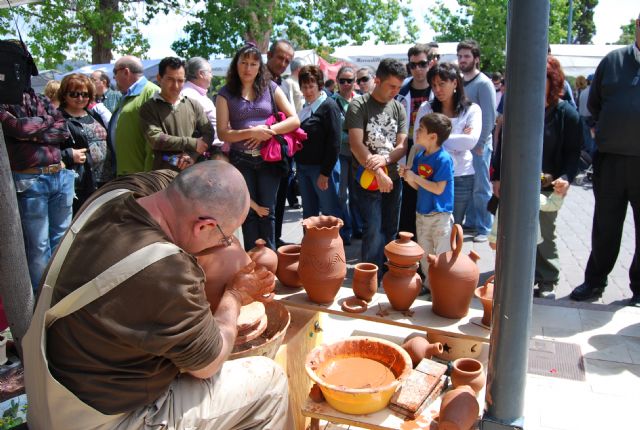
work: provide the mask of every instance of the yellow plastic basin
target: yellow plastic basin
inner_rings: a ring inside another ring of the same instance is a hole
[[[366,414],[375,412],[385,408],[399,385],[408,375],[412,368],[412,362],[406,351],[396,344],[379,338],[354,336],[334,343],[321,345],[317,347],[308,354],[305,363],[305,368],[310,378],[318,384],[327,402],[335,409],[341,412],[351,414]],[[371,388],[355,389],[342,386],[331,385],[323,380],[316,371],[327,361],[348,357],[356,357],[372,359],[384,365],[391,370],[396,379],[387,385]]]

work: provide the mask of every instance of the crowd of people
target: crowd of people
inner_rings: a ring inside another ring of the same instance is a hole
[[[0,115],[17,195],[31,284],[41,297],[24,343],[27,391],[44,394],[30,397],[29,422],[35,428],[139,428],[161,424],[174,428],[290,428],[283,371],[262,356],[226,362],[237,332],[236,323],[241,305],[272,298],[275,277],[242,257],[261,238],[272,250],[281,245],[284,205],[297,206],[300,194],[303,218],[325,213],[345,220],[341,235],[346,246],[361,238],[361,260],[384,268],[384,246],[402,230],[412,231],[427,253],[447,252],[453,223],[461,224],[476,242],[496,246],[494,217],[500,197],[503,110],[506,92],[503,74],[486,75],[480,71],[480,46],[470,39],[457,46],[457,63],[440,61],[437,43],[417,44],[409,49],[406,62],[384,58],[375,70],[344,65],[332,81],[317,66],[295,57],[295,47],[282,38],[269,47],[266,63],[255,44],[248,43],[236,52],[215,102],[208,96],[213,73],[207,59],[166,57],[160,62],[155,84],[144,77],[141,60],[128,54],[114,62],[115,89],[104,71],[85,76],[74,72],[47,86],[45,97],[26,89],[22,104],[0,106]],[[568,95],[566,79],[558,60],[548,55],[540,191],[541,212],[533,294],[551,299],[560,274],[555,228],[557,213],[576,173],[583,148],[593,155],[595,207],[591,254],[583,283],[570,294],[573,300],[587,300],[601,295],[616,259],[627,202],[631,202],[636,220],[636,243],[640,243],[638,136],[640,37],[640,17],[636,22],[636,43],[605,57],[586,86],[578,87],[579,112]],[[630,270],[633,307],[640,304],[640,262],[636,254]],[[217,286],[215,304],[205,288],[213,278]],[[423,277],[424,294],[429,292],[428,276]],[[68,414],[54,409],[53,398]],[[422,261],[421,273],[427,275],[427,261]]]

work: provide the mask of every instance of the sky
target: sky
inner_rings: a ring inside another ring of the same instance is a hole
[[[596,26],[596,33],[593,39],[593,44],[615,43],[620,35],[620,26],[628,23],[630,19],[637,17],[640,12],[640,2],[636,0],[600,0],[594,14],[594,19]],[[186,36],[182,29],[188,21],[187,17],[171,15],[167,16],[161,15],[156,17],[150,25],[146,26],[145,32],[150,42],[151,47],[148,54],[149,58],[159,58],[175,54],[170,48],[171,43],[175,40]],[[417,23],[423,23],[423,17],[436,2],[435,0],[412,0],[413,13]],[[424,41],[429,41],[433,39],[434,33],[428,25],[419,25],[422,31],[417,40]],[[456,0],[444,0],[445,5],[455,10],[457,6]]]

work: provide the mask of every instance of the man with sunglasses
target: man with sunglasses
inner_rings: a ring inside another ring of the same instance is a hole
[[[632,295],[628,302],[629,306],[640,307],[640,138],[640,16],[635,21],[635,43],[607,54],[597,67],[589,93],[587,105],[595,124],[596,151],[593,163],[593,190],[595,203],[592,232],[592,249],[585,271],[584,283],[572,290],[570,298],[576,301],[592,300],[601,296],[608,283],[608,275],[613,270],[620,248],[624,220],[630,203],[634,214],[636,246],[634,256],[629,269],[630,287]]]
[[[413,131],[416,115],[420,106],[432,97],[431,89],[427,80],[427,73],[432,65],[436,64],[440,57],[436,49],[426,44],[416,44],[408,50],[408,64],[411,75],[405,82],[396,98],[405,108],[408,126],[408,140],[407,153],[410,158],[413,145]],[[410,187],[404,187],[401,206],[399,230],[411,232],[416,235],[416,209],[417,191]]]
[[[243,177],[233,165],[222,161],[203,161],[179,173],[161,169],[119,178],[103,186],[84,207],[52,263],[30,327],[24,338],[26,389],[29,394],[29,424],[34,428],[77,429],[207,428],[224,429],[238,428],[289,429],[287,376],[275,362],[263,356],[227,361],[237,336],[237,321],[241,306],[257,300],[270,301],[275,277],[266,270],[255,268],[238,243],[227,235],[241,225],[249,211],[249,193]],[[224,286],[214,305],[205,282],[214,277]],[[196,256],[209,253],[218,264],[203,264]],[[48,324],[43,323],[45,312],[55,318]]]

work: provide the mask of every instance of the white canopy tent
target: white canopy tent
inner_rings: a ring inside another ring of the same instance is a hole
[[[622,47],[622,45],[559,45],[551,45],[551,52],[561,63],[566,75],[570,76],[587,75],[593,73],[601,59],[612,50]],[[396,45],[373,45],[347,46],[336,48],[331,56],[361,66],[370,66],[375,69],[380,61],[384,58],[394,58],[406,63],[408,49],[414,44],[400,44]],[[457,61],[456,52],[457,42],[439,43],[439,51],[441,55],[441,61]]]

